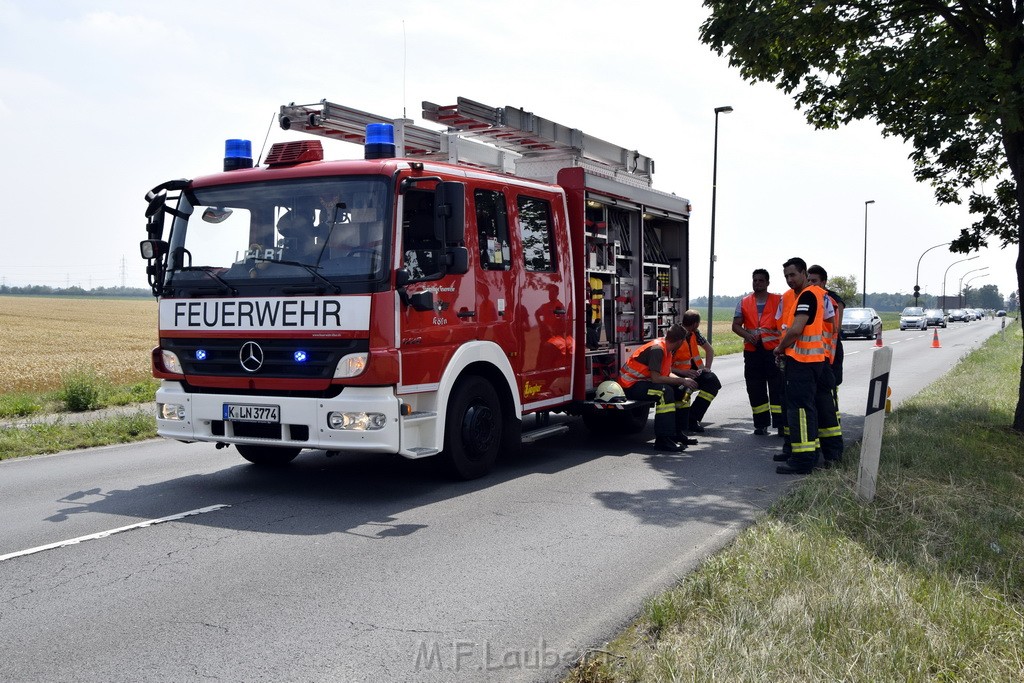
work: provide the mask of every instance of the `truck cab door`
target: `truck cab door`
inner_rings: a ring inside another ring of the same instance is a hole
[[[465,326],[466,312],[474,310],[475,284],[472,276],[456,272],[444,273],[444,242],[436,237],[434,225],[434,191],[416,188],[407,190],[400,198],[399,263],[413,281],[404,286],[406,300],[398,307],[398,328],[400,337],[401,381],[404,390],[430,390],[436,386],[447,363],[458,346],[474,338],[472,331]],[[433,308],[426,308],[421,304],[426,301],[432,302]]]
[[[516,247],[521,259],[520,286],[516,288],[519,347],[522,354],[521,396],[526,409],[538,409],[561,402],[571,394],[571,374],[573,367],[573,291],[571,286],[572,268],[568,229],[565,220],[564,203],[556,205],[557,197],[534,196],[521,193],[516,197],[514,209]]]

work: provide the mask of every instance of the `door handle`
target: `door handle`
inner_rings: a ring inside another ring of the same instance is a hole
[[[564,308],[555,308],[553,311],[554,314],[559,315],[565,315],[568,311]]]

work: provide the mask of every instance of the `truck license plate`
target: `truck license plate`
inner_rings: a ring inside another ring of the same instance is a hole
[[[265,405],[256,405],[225,403],[223,406],[223,418],[225,421],[271,423],[279,423],[280,419],[279,414],[279,406]]]

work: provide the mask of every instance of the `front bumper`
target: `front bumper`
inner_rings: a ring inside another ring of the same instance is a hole
[[[400,402],[391,387],[347,387],[336,397],[330,399],[266,396],[242,394],[202,394],[185,392],[179,382],[164,381],[156,394],[158,435],[168,438],[188,442],[196,441],[333,450],[344,450],[387,453],[397,453],[400,449]],[[279,406],[279,424],[233,422],[224,419],[224,404]],[[373,430],[345,430],[330,428],[328,415],[335,413],[375,413],[384,415],[384,427]],[[163,416],[163,405],[179,406],[180,419],[168,419]]]

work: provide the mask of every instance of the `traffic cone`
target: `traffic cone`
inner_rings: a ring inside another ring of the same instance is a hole
[[[883,346],[882,337],[882,333],[880,329],[879,331],[876,335],[875,347],[881,347]]]
[[[938,328],[935,328],[932,342],[931,347],[934,348],[941,348],[938,333]]]

